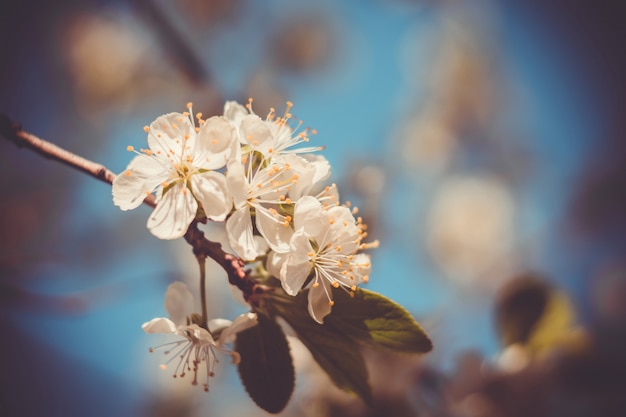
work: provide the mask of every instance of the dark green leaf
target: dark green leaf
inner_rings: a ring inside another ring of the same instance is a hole
[[[404,308],[382,295],[362,289],[358,289],[352,298],[344,291],[336,289],[333,293],[335,304],[330,315],[325,318],[324,324],[337,329],[357,340],[379,346],[396,351],[410,353],[424,353],[432,350],[432,343],[422,328]]]
[[[258,406],[271,413],[278,413],[285,407],[290,398],[294,388],[295,379],[293,365],[286,338],[280,326],[273,320],[259,313],[258,325],[238,333],[235,343],[235,349],[241,356],[241,361],[238,368],[240,377],[249,395]]]
[[[307,309],[307,303],[306,292],[295,297],[283,298],[270,306],[273,312],[286,320],[298,335],[303,344],[307,347],[316,361],[329,376],[336,386],[343,390],[357,394],[365,403],[372,404],[372,398],[371,389],[368,383],[368,372],[357,342],[342,332],[335,328],[317,323],[310,316]]]

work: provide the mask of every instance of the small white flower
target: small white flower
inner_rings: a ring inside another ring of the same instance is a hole
[[[226,102],[224,109],[224,116],[235,126],[240,143],[244,149],[244,154],[258,152],[267,160],[279,161],[282,156],[286,155],[312,152],[324,149],[324,147],[308,147],[292,148],[298,144],[310,142],[309,134],[316,134],[317,132],[308,128],[302,129],[302,121],[297,121],[295,128],[291,124],[292,115],[290,111],[293,105],[291,102],[287,102],[286,108],[282,116],[277,116],[273,107],[264,120],[252,111],[252,99],[249,100],[245,107],[233,101]]]
[[[148,127],[144,128],[148,135],[149,149],[142,149],[123,173],[117,176],[113,183],[112,191],[114,203],[123,210],[129,210],[138,207],[147,195],[156,192],[157,206],[149,218],[147,227],[156,236],[162,239],[173,239],[182,237],[196,215],[199,204],[207,218],[216,221],[223,221],[232,208],[232,201],[229,196],[224,174],[214,171],[225,166],[236,144],[233,127],[225,117],[212,117],[205,121],[198,113],[199,128],[195,126],[193,115],[187,113],[170,113],[158,118]]]
[[[233,342],[237,333],[257,324],[256,314],[250,313],[240,315],[233,322],[223,319],[211,319],[208,324],[209,330],[202,327],[197,323],[200,316],[193,314],[193,297],[183,282],[173,282],[166,291],[165,306],[170,318],[155,318],[143,324],[142,329],[147,333],[177,334],[185,339],[169,343],[149,350],[153,353],[154,349],[166,348],[165,354],[172,356],[167,362],[161,365],[161,369],[167,369],[167,364],[172,361],[178,360],[173,376],[185,377],[187,372],[193,372],[192,384],[197,385],[201,366],[205,366],[206,376],[203,385],[205,392],[209,389],[209,377],[214,376],[213,369],[217,359],[214,351],[218,350],[231,356],[234,364],[239,362],[239,354],[227,348],[225,344]],[[213,335],[219,335],[216,341]]]
[[[377,242],[366,244],[361,241],[366,235],[363,224],[359,220],[355,220],[350,210],[343,206],[333,206],[325,208],[319,200],[311,196],[304,196],[296,203],[294,213],[294,232],[290,240],[290,250],[286,253],[271,253],[268,259],[267,267],[270,273],[280,278],[284,290],[291,295],[296,295],[302,288],[309,288],[308,307],[311,317],[321,324],[324,317],[329,314],[334,303],[332,296],[332,288],[342,288],[351,292],[355,291],[358,285],[368,281],[371,268],[369,256],[358,252],[359,250],[378,246]]]

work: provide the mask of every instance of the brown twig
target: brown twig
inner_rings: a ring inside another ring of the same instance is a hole
[[[0,113],[0,134],[19,147],[29,149],[48,159],[55,160],[109,184],[115,179],[116,175],[104,166],[70,152],[23,130],[20,125],[4,115]],[[239,258],[224,251],[219,243],[208,240],[198,228],[197,221],[193,221],[189,227],[184,237],[187,242],[192,246],[194,255],[198,257],[209,257],[218,263],[228,274],[229,283],[238,287],[246,294],[252,284],[247,280],[248,274],[244,268],[244,262]],[[156,208],[156,201],[154,195],[150,195],[144,199],[144,204]]]

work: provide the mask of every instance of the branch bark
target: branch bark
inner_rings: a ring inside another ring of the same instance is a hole
[[[109,170],[103,165],[84,158],[23,130],[20,124],[16,123],[4,114],[0,114],[0,135],[21,148],[26,148],[37,153],[47,159],[53,160],[78,170],[101,181],[111,184],[116,176],[113,172]],[[192,246],[194,255],[198,257],[209,257],[218,263],[228,274],[229,283],[236,286],[246,294],[252,284],[247,278],[248,274],[244,268],[244,262],[239,258],[224,251],[219,243],[208,240],[198,226],[198,222],[194,220],[189,227],[184,237],[187,242]],[[153,194],[144,199],[144,203],[152,208],[156,207],[156,200]]]

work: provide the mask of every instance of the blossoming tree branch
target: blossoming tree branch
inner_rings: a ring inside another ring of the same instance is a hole
[[[173,282],[165,293],[165,306],[170,318],[155,318],[143,324],[144,332],[172,334],[172,342],[149,350],[163,350],[166,358],[160,368],[172,371],[174,377],[187,377],[207,391],[219,357],[224,355],[231,358],[248,393],[258,406],[269,412],[278,413],[286,406],[294,388],[295,375],[287,339],[282,327],[289,325],[321,367],[339,388],[357,395],[366,403],[373,402],[365,363],[360,351],[360,345],[411,354],[425,353],[432,349],[431,341],[420,326],[405,309],[383,296],[358,287],[370,279],[371,266],[369,250],[378,247],[378,241],[368,241],[366,225],[349,204],[341,204],[336,184],[327,184],[331,169],[328,161],[316,152],[324,147],[309,146],[310,136],[316,133],[293,120],[289,101],[282,115],[272,109],[264,119],[254,113],[251,98],[245,106],[231,101],[225,104],[223,115],[206,118],[200,113],[194,114],[190,102],[185,112],[164,114],[144,128],[147,138],[147,148],[127,147],[135,155],[124,172],[117,176],[102,166],[58,147],[27,132],[3,115],[0,119],[0,133],[15,144],[78,169],[112,185],[113,203],[122,210],[132,210],[144,204],[154,208],[147,220],[147,229],[158,239],[185,239],[191,246],[199,266],[200,311],[195,310],[192,293],[183,282]],[[232,320],[207,317],[205,258],[212,258],[227,272],[228,282],[240,290],[250,310]],[[198,225],[206,222],[223,223],[228,237],[228,248],[208,239]]]

